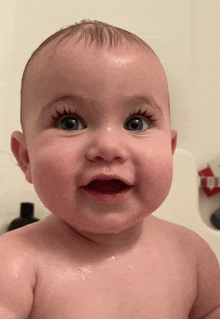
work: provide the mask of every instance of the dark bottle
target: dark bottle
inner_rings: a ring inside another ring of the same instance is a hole
[[[9,225],[7,231],[10,231],[24,226],[38,221],[40,220],[36,218],[34,218],[34,204],[30,203],[21,203],[20,208],[20,217],[13,220],[12,221]]]
[[[211,216],[210,219],[211,223],[215,226],[215,228],[219,230],[220,228],[220,208],[218,208],[218,210],[217,208]]]

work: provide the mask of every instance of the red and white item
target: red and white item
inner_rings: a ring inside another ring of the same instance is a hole
[[[203,189],[208,196],[211,196],[219,192],[220,192],[220,157],[217,158],[213,160],[208,163],[208,167],[198,172],[199,175],[201,180],[201,184],[200,184]]]

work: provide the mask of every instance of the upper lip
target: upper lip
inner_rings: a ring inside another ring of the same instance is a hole
[[[114,174],[115,175],[105,174],[100,174],[96,175],[90,178],[85,186],[86,186],[90,183],[95,180],[110,180],[114,179],[119,180],[125,184],[129,186],[133,186],[129,181],[122,177]]]

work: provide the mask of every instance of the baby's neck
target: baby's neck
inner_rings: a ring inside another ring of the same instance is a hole
[[[100,246],[100,247],[109,248],[115,250],[122,250],[130,248],[139,240],[142,234],[143,226],[143,222],[139,222],[139,223],[135,225],[130,228],[123,231],[119,233],[113,233],[105,234],[91,233],[83,231],[77,231],[75,230],[79,235],[96,244]]]
[[[86,240],[87,244],[91,244],[93,246],[100,247],[100,249],[108,250],[116,253],[119,252],[125,251],[132,248],[141,238],[143,229],[143,221],[138,223],[131,227],[119,233],[102,234],[83,231],[81,231],[74,229],[68,224],[64,220],[60,220],[66,230],[75,237],[76,233],[82,240]]]

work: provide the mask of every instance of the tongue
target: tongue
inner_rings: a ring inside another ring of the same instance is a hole
[[[89,183],[88,186],[90,188],[98,192],[103,193],[115,193],[120,191],[124,189],[127,185],[122,182],[121,181],[116,179],[111,179],[113,180],[95,180]]]

